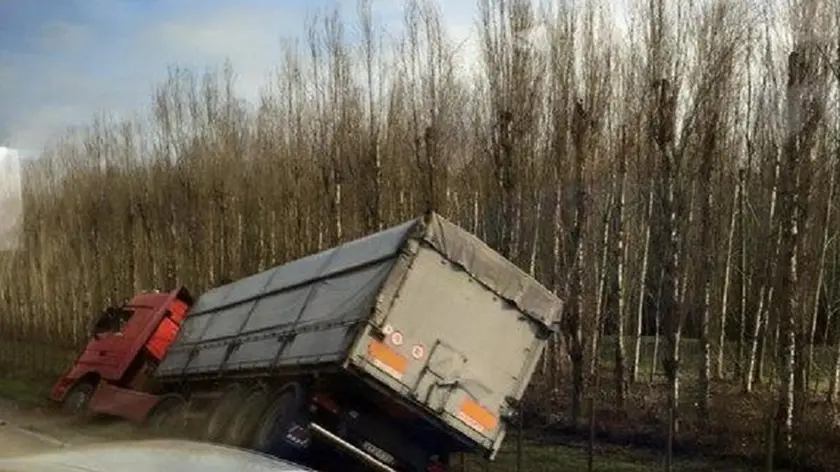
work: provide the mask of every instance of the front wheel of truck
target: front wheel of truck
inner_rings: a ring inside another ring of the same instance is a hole
[[[95,385],[87,381],[83,381],[74,385],[64,397],[62,401],[62,410],[66,413],[74,415],[78,415],[84,413],[87,409],[88,404],[94,393],[95,389]]]

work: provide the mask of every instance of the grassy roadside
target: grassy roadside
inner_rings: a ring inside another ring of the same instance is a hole
[[[588,457],[586,449],[566,446],[553,446],[525,445],[523,448],[521,472],[579,472],[588,470]],[[614,448],[610,450],[600,450],[596,449],[593,461],[593,472],[651,472],[664,470],[664,458],[659,458],[630,449],[620,450]],[[503,450],[493,463],[488,464],[483,461],[466,459],[463,470],[456,465],[454,471],[477,472],[509,472],[516,471],[517,457],[515,451]],[[670,469],[675,472],[693,472],[751,470],[730,463],[723,463],[677,460]]]
[[[44,380],[38,380],[32,379],[28,380],[7,376],[0,376],[0,399],[8,400],[20,406],[27,407],[33,407],[44,406],[48,404],[48,399],[51,383]]]
[[[72,352],[44,345],[35,345],[19,343],[4,343],[0,348],[0,358],[8,360],[17,356],[27,362],[8,363],[8,370],[0,368],[0,397],[22,408],[36,408],[48,405],[47,397],[52,384],[61,373],[49,374],[66,367],[72,359]],[[546,472],[587,471],[588,460],[585,448],[578,445],[558,445],[524,444],[520,471]],[[597,444],[592,470],[602,472],[650,472],[664,470],[662,455],[655,452],[626,447]],[[517,455],[512,436],[509,443],[492,463],[471,457],[464,458],[463,467],[455,466],[455,472],[511,472],[517,470]],[[718,460],[702,461],[696,459],[677,461],[671,470],[689,472],[750,470],[742,465],[722,462]],[[656,364],[652,363],[653,339],[645,339],[643,345],[643,378]],[[21,370],[19,365],[33,365],[33,370]],[[692,353],[692,343],[686,343],[686,353]],[[611,358],[605,355],[604,364],[610,364]],[[607,338],[604,342],[608,349],[611,340]],[[36,364],[31,360],[40,360]],[[103,431],[104,436],[110,435]]]
[[[578,472],[587,470],[588,460],[586,450],[581,447],[554,445],[549,446],[530,444],[525,444],[522,449],[521,472]],[[631,449],[605,448],[598,446],[593,461],[593,472],[651,472],[663,470],[662,459],[641,451]],[[22,407],[36,407],[45,405],[52,379],[24,379],[5,376],[0,378],[0,398]],[[502,450],[494,462],[489,462],[472,457],[466,457],[462,460],[456,460],[455,472],[512,472],[517,470],[517,454],[513,443]],[[678,461],[671,470],[677,472],[726,471],[746,469],[729,465],[716,466],[712,463],[690,461]]]

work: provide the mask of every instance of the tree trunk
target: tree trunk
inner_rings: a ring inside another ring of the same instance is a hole
[[[587,217],[587,196],[584,179],[585,155],[590,123],[586,119],[587,113],[580,102],[576,102],[575,108],[573,138],[574,136],[574,153],[573,188],[575,199],[575,214],[571,237],[572,263],[571,275],[567,290],[569,303],[569,308],[564,317],[563,324],[567,347],[571,359],[573,372],[572,393],[572,421],[576,426],[580,418],[582,397],[584,389],[584,356],[585,342],[582,326],[582,307],[584,256],[584,233]]]
[[[597,272],[598,280],[596,297],[596,305],[593,314],[591,339],[590,344],[590,358],[589,375],[596,378],[600,360],[599,351],[601,333],[603,329],[603,312],[607,303],[607,293],[606,286],[610,271],[608,269],[609,258],[611,250],[610,246],[611,226],[611,216],[614,205],[607,205],[606,213],[604,217],[601,244],[601,260]]]
[[[552,275],[554,293],[559,296],[568,294],[562,285],[567,282],[567,277],[562,276],[564,255],[563,238],[561,233],[564,228],[563,221],[563,194],[559,184],[561,174],[556,164],[553,170],[553,182],[555,182],[554,195],[553,226],[554,231],[552,249],[552,260],[554,264]],[[554,367],[551,371],[551,379],[552,391],[557,392],[560,388],[562,373],[564,367],[563,350],[561,346],[563,337],[557,334],[552,339],[550,355],[554,362]],[[561,318],[561,326],[565,322]]]
[[[815,339],[820,308],[820,296],[822,292],[828,247],[829,243],[830,227],[834,197],[837,167],[837,160],[833,160],[831,167],[828,194],[824,219],[820,253],[817,270],[817,279],[814,290],[813,307],[811,314],[810,325],[808,339],[808,349],[806,362],[805,366],[806,384],[809,384],[812,377]],[[819,378],[814,375],[814,386],[815,390],[818,388]]]
[[[751,393],[756,380],[761,380],[761,368],[765,355],[764,348],[759,353],[759,346],[764,343],[770,330],[769,315],[769,306],[772,300],[773,291],[772,282],[772,274],[776,266],[774,261],[778,260],[781,234],[780,230],[775,225],[776,209],[779,191],[778,185],[781,168],[781,163],[778,154],[773,164],[773,186],[771,190],[770,201],[766,228],[767,240],[770,251],[765,259],[764,268],[761,274],[762,285],[759,291],[759,303],[756,311],[756,315],[750,339],[750,346],[746,368],[743,372],[742,390],[746,393]],[[765,334],[761,337],[762,329]]]
[[[649,382],[652,383],[655,381],[657,371],[657,367],[659,363],[659,352],[661,340],[663,314],[662,309],[662,305],[664,285],[664,281],[665,273],[663,268],[658,279],[654,321],[655,327],[654,344],[651,356],[652,357],[651,368],[649,376]]]
[[[616,229],[615,258],[617,262],[616,272],[618,295],[616,315],[615,377],[616,399],[619,408],[623,408],[627,390],[625,359],[625,333],[624,326],[628,292],[626,288],[625,273],[627,262],[627,246],[625,242],[625,223],[626,177],[627,173],[626,162],[626,153],[620,151],[619,162],[618,183],[615,221]]]
[[[528,264],[529,269],[528,272],[533,277],[537,276],[536,266],[541,230],[540,223],[542,220],[542,192],[538,189],[535,193],[536,204],[534,210],[536,216],[534,221],[533,236],[531,243],[531,247]]]
[[[739,173],[739,186],[740,190],[739,197],[740,251],[740,265],[739,322],[739,331],[737,351],[736,374],[736,378],[745,378],[744,374],[746,362],[745,350],[746,344],[746,331],[747,327],[746,322],[747,304],[750,285],[750,280],[747,274],[747,235],[746,228],[747,216],[745,211],[746,203],[746,195],[748,191],[748,179],[746,173],[751,171],[751,146],[748,139],[748,159],[746,171]]]
[[[639,287],[636,311],[633,354],[631,369],[631,378],[634,383],[638,381],[640,366],[641,347],[643,327],[643,321],[645,301],[647,297],[647,277],[649,262],[649,256],[651,236],[651,229],[652,209],[654,198],[654,188],[652,182],[649,188],[644,223],[645,232],[644,239],[644,246],[642,258],[642,266],[639,277]],[[659,335],[657,326],[655,337]],[[655,357],[652,365],[656,365]]]
[[[663,366],[668,386],[668,400],[669,408],[673,413],[673,422],[668,429],[675,432],[678,424],[679,386],[679,352],[683,315],[680,303],[680,285],[678,280],[680,265],[680,233],[678,225],[678,218],[681,209],[678,202],[680,197],[678,164],[674,145],[676,122],[677,89],[666,79],[661,79],[655,84],[657,99],[654,109],[654,140],[658,148],[660,169],[659,186],[663,219],[661,229],[665,239],[663,243],[663,274],[662,311],[664,316],[665,348]]]
[[[725,350],[728,308],[729,294],[731,284],[732,262],[732,255],[736,224],[739,216],[738,211],[738,203],[741,191],[741,183],[743,179],[744,169],[739,169],[739,175],[735,190],[732,205],[727,243],[727,249],[724,273],[724,279],[722,291],[721,302],[720,328],[719,332],[716,371],[716,378],[721,381],[725,375]],[[740,364],[740,358],[736,361]]]
[[[665,349],[663,361],[663,368],[668,386],[668,402],[674,416],[674,429],[678,423],[676,409],[679,404],[679,353],[682,319],[682,310],[679,303],[680,293],[680,287],[677,281],[679,266],[679,260],[677,224],[677,212],[674,207],[676,179],[666,177],[666,208],[665,217],[668,222],[665,229],[668,238],[664,268],[662,311],[664,315],[664,331]]]
[[[783,145],[784,167],[784,177],[780,182],[780,201],[781,249],[777,279],[778,293],[776,309],[779,320],[782,354],[780,358],[781,381],[779,387],[779,410],[776,418],[777,442],[776,450],[784,454],[791,451],[795,416],[804,407],[797,394],[804,390],[800,372],[797,380],[797,357],[803,353],[801,343],[804,337],[798,317],[802,308],[799,296],[799,256],[803,252],[800,246],[804,238],[801,232],[806,226],[804,222],[809,196],[809,158],[814,146],[814,136],[822,118],[821,96],[815,94],[819,89],[818,54],[809,46],[798,45],[788,57],[787,124],[788,135]]]
[[[709,413],[710,395],[711,354],[710,343],[710,322],[711,278],[714,265],[711,248],[713,244],[711,230],[712,221],[711,212],[713,204],[713,194],[710,187],[701,202],[700,217],[700,248],[701,253],[700,270],[700,284],[701,289],[700,300],[701,304],[699,308],[701,318],[700,335],[700,341],[702,352],[702,362],[699,374],[698,408],[701,421],[707,421]],[[702,182],[711,182],[713,153],[716,148],[714,138],[708,138],[700,171],[700,178]],[[709,125],[716,126],[714,121]],[[710,130],[713,137],[714,130]]]
[[[827,394],[827,401],[831,404],[835,403],[840,393],[840,336],[837,336],[834,347],[834,355],[833,370]],[[835,308],[836,304],[832,303],[832,308]]]
[[[826,395],[828,403],[833,404],[835,403],[840,392],[840,330],[835,329],[834,337],[835,335],[833,350],[833,368],[830,376],[828,390]],[[828,298],[827,309],[830,314],[838,310],[838,303],[836,278],[837,270],[832,271],[831,285],[829,284],[830,289],[826,290],[831,294]],[[840,249],[835,245],[833,260],[835,268],[840,260]],[[829,347],[829,337],[827,332],[825,338],[825,346]]]

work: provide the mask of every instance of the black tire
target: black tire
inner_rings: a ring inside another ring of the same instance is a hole
[[[88,405],[95,391],[96,385],[88,381],[81,381],[73,386],[65,395],[62,400],[61,408],[63,412],[73,415],[85,415],[87,412]]]
[[[176,394],[167,394],[162,396],[158,402],[148,415],[145,422],[145,426],[150,429],[157,432],[165,432],[168,434],[177,435],[183,433],[185,426],[187,403],[185,398]]]
[[[269,392],[265,389],[257,387],[251,390],[245,398],[237,412],[225,430],[222,443],[234,446],[244,447],[249,443],[254,431],[262,416],[269,404],[270,400]]]
[[[204,439],[211,442],[220,442],[224,440],[226,430],[237,413],[242,408],[248,392],[241,384],[233,384],[225,388],[225,392],[213,408],[212,412],[207,420],[206,428],[204,432]]]
[[[301,422],[304,418],[306,402],[305,401],[305,392],[302,386],[295,382],[281,386],[272,396],[273,400],[261,417],[256,427],[251,441],[250,448],[265,453],[271,452],[287,459],[299,459],[295,457],[290,457],[285,454],[294,455],[295,449],[290,445],[281,444],[277,439],[280,434],[284,434],[296,420]]]

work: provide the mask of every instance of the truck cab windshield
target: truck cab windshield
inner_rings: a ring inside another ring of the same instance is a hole
[[[97,320],[92,331],[94,336],[100,336],[106,334],[117,334],[121,332],[125,324],[131,317],[133,313],[131,309],[124,307],[108,307],[100,316]]]

